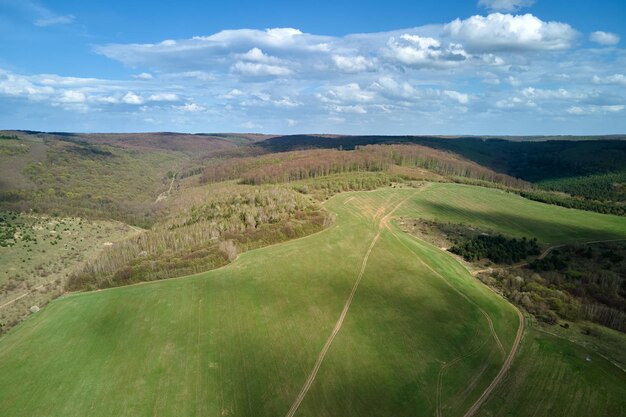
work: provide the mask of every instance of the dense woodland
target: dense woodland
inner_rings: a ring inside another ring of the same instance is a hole
[[[334,149],[306,150],[264,155],[257,157],[246,157],[222,160],[206,167],[201,177],[203,182],[215,182],[240,178],[242,183],[256,185],[261,184],[291,182],[349,172],[388,172],[394,166],[423,168],[441,175],[463,177],[503,184],[519,188],[528,188],[529,184],[506,175],[502,175],[452,154],[417,145],[397,145],[377,146],[373,145],[360,147],[351,151],[345,151]]]
[[[554,325],[559,319],[572,321],[589,320],[626,333],[626,243],[607,243],[593,245],[576,245],[563,247],[556,249],[543,259],[534,261],[527,267],[496,272],[495,279],[485,276],[484,280],[502,289],[507,296],[524,307],[539,318]]]
[[[532,183],[536,183],[547,190],[564,192],[595,201],[624,201],[624,161],[626,161],[626,141],[623,136],[608,137],[592,140],[588,137],[548,137],[508,138],[508,139],[468,137],[448,138],[421,136],[329,136],[295,135],[272,138],[257,144],[272,152],[282,152],[304,148],[342,148],[349,150],[371,144],[415,144],[452,153],[494,171]],[[588,207],[593,210],[598,206],[591,203]]]
[[[605,214],[610,214],[626,216],[626,204],[622,202],[604,201],[599,201],[576,197],[571,196],[563,193],[556,193],[539,190],[523,190],[518,192],[521,196],[532,200],[564,207],[597,212]]]
[[[560,191],[574,195],[582,196],[588,199],[604,202],[622,202],[626,207],[626,171],[602,174],[556,179],[543,181],[538,184],[543,188],[554,191]]]
[[[467,261],[477,261],[486,258],[495,263],[502,264],[511,264],[519,262],[531,256],[535,256],[540,254],[540,250],[536,238],[530,239],[525,238],[520,239],[512,238],[508,238],[501,235],[492,236],[484,234],[464,241],[453,246],[449,250],[453,253],[463,257]]]

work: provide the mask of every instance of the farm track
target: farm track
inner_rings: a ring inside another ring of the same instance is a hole
[[[520,344],[524,333],[525,323],[524,317],[518,308],[511,304],[518,315],[519,323],[517,334],[511,349],[502,367],[490,384],[470,408],[462,417],[470,417],[474,415],[482,405],[488,397],[491,394],[501,381],[511,366],[515,358],[515,356]]]
[[[395,238],[417,258],[422,265],[423,265],[439,278],[447,285],[469,303],[478,308],[487,321],[490,332],[494,339],[502,355],[506,355],[504,348],[497,334],[493,325],[493,322],[485,310],[451,284],[447,279],[429,265],[424,262],[419,256],[400,239],[396,232],[390,229]],[[447,368],[472,355],[476,351],[470,351],[470,352],[455,359],[451,362],[443,365],[439,372],[436,390],[436,417],[442,417],[442,408],[441,393],[443,384],[442,383],[443,374]],[[505,362],[511,357],[511,352],[517,351],[517,346],[514,345]],[[523,329],[523,317],[520,325]],[[520,315],[519,310],[516,309]],[[518,334],[520,331],[518,327]]]
[[[514,360],[523,336],[525,327],[525,320],[523,315],[517,307],[511,303],[509,303],[514,309],[518,317],[519,324],[515,339],[509,352],[499,372],[489,385],[463,416],[464,417],[470,417],[475,414],[501,381],[511,366]],[[487,318],[490,325],[490,329],[499,346],[503,347],[493,328],[493,323],[484,310],[479,307],[479,308]],[[451,286],[440,274],[433,270],[430,266],[425,264],[427,268],[428,268],[443,279],[447,283]],[[455,288],[451,287],[469,301],[473,303],[470,299]],[[447,252],[442,250],[438,248],[441,252]],[[492,289],[487,286],[490,290]]]
[[[343,324],[365,271],[369,257],[376,243],[380,237],[384,228],[389,228],[388,223],[390,218],[399,207],[417,193],[413,193],[402,200],[388,213],[380,219],[377,233],[372,240],[362,261],[360,271],[349,295],[344,305],[342,312],[331,333],[319,354],[315,364],[296,399],[287,413],[285,417],[292,417],[294,416],[316,378],[318,372],[336,336],[339,332]],[[384,206],[383,210],[380,214],[384,213]]]

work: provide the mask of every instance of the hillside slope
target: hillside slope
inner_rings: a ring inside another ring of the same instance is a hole
[[[623,218],[597,215],[589,222],[587,213],[535,203],[498,191],[458,185],[434,184],[424,189],[392,189],[338,194],[324,206],[338,216],[334,226],[312,236],[244,253],[232,265],[196,276],[75,295],[60,299],[0,339],[0,415],[80,416],[90,414],[118,416],[242,415],[267,416],[286,415],[296,405],[293,415],[342,416],[385,415],[463,415],[496,376],[513,344],[519,323],[514,308],[477,281],[450,255],[400,232],[391,222],[394,215],[463,216],[470,221],[501,223],[511,231],[536,235],[545,241],[626,235]],[[435,204],[437,198],[445,199],[448,192],[463,197],[449,201],[447,210]],[[608,402],[619,404],[625,397],[619,389],[608,392]],[[506,201],[516,210],[523,203],[524,216],[513,217],[502,205]],[[566,383],[571,376],[566,371],[554,377],[554,384]],[[589,381],[600,385],[607,382],[590,373]],[[554,228],[545,228],[547,222],[555,222]],[[555,401],[551,411],[560,409]]]

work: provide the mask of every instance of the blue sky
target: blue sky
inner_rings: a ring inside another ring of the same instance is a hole
[[[625,41],[626,1],[503,0],[425,1],[295,1],[233,2],[64,1],[0,0],[0,128],[44,130],[121,132],[140,131],[395,134],[591,134],[626,133],[626,58]]]

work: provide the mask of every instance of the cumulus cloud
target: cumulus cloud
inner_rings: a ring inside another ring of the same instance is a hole
[[[610,46],[618,44],[621,38],[616,34],[608,32],[601,31],[597,31],[590,34],[589,39],[593,42],[602,45],[606,46]]]
[[[133,92],[128,91],[122,98],[121,101],[127,104],[138,105],[139,105],[144,103],[144,99],[139,96]]]
[[[349,84],[333,87],[329,89],[326,93],[318,96],[322,102],[337,103],[361,103],[373,101],[375,97],[375,92],[362,89],[358,83],[349,83]]]
[[[284,66],[265,64],[261,63],[247,62],[238,61],[232,66],[232,70],[243,75],[252,76],[285,76],[290,74],[293,72],[290,69]]]
[[[431,37],[422,37],[418,35],[404,34],[397,38],[391,37],[387,44],[388,48],[385,55],[393,60],[408,66],[417,67],[444,67],[453,65],[461,61],[468,59],[469,55],[465,52],[460,44],[452,43],[444,46],[440,41]]]
[[[226,30],[207,36],[196,36],[189,39],[172,40],[151,44],[113,44],[96,46],[96,52],[131,66],[147,66],[170,71],[182,69],[189,71],[203,70],[209,67],[215,68],[225,64],[229,68],[233,60],[270,64],[273,60],[269,56],[279,55],[284,56],[307,53],[326,53],[329,49],[328,42],[334,38],[304,33],[294,28],[273,28],[264,30],[244,29]],[[274,70],[258,66],[242,65],[253,73],[256,67],[260,72],[274,72]]]
[[[557,22],[545,22],[531,14],[517,15],[494,13],[487,16],[473,16],[465,20],[457,19],[443,26],[443,34],[461,42],[468,50],[476,52],[493,51],[522,51],[545,50],[560,50],[570,48],[578,34],[569,24]]]
[[[372,60],[360,55],[354,56],[332,55],[332,59],[336,67],[340,70],[347,73],[355,73],[368,71],[373,70],[376,68],[375,60]]]
[[[298,131],[332,130],[341,124],[354,133],[451,132],[463,125],[463,133],[483,131],[500,125],[509,132],[508,113],[514,113],[521,126],[537,126],[536,120],[564,120],[619,119],[626,104],[626,90],[614,87],[626,85],[622,67],[624,54],[620,48],[585,49],[576,41],[578,33],[566,23],[544,21],[534,16],[494,13],[445,23],[376,33],[351,34],[344,36],[321,36],[290,28],[228,30],[186,39],[166,39],[147,44],[112,44],[95,47],[97,52],[133,68],[126,80],[111,80],[62,76],[48,74],[22,75],[0,70],[0,104],[16,103],[39,113],[48,104],[56,111],[71,110],[68,115],[82,110],[83,119],[100,114],[116,121],[125,115],[134,122],[157,120],[169,129],[198,130],[240,130],[245,120],[257,129],[278,132],[295,130],[296,120]],[[0,122],[12,123],[10,116],[0,114]],[[373,126],[385,127],[385,132],[368,130]]]
[[[20,99],[47,103],[53,106],[59,106],[74,109],[76,105],[81,104],[81,111],[86,111],[106,105],[119,105],[123,104],[136,106],[149,103],[177,102],[182,100],[178,94],[164,90],[159,86],[154,86],[141,92],[129,89],[129,87],[139,87],[145,84],[140,82],[123,82],[93,78],[65,77],[52,74],[45,74],[28,76],[17,74],[0,69],[0,96],[9,96]]]
[[[378,91],[381,95],[389,98],[395,100],[399,99],[404,100],[414,100],[419,98],[419,92],[408,82],[399,82],[390,77],[381,77],[372,84],[371,88],[376,91]]]
[[[486,8],[492,11],[497,11],[512,12],[523,8],[532,6],[535,2],[535,0],[479,0],[478,5]]]
[[[291,28],[276,28],[263,30],[245,29],[226,30],[210,35],[145,44],[114,44],[95,46],[96,52],[130,66],[159,72],[161,78],[173,74],[198,74],[210,81],[227,73],[239,75],[251,81],[258,77],[295,77],[318,78],[333,73],[353,74],[385,72],[391,66],[396,68],[429,69],[446,70],[471,65],[504,66],[507,62],[503,54],[522,54],[535,51],[557,51],[570,48],[578,34],[570,25],[559,22],[546,22],[530,14],[520,15],[494,13],[487,16],[473,16],[464,20],[458,19],[445,24],[374,33],[354,34],[341,37],[316,35]]]

